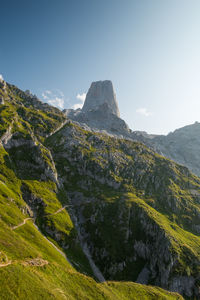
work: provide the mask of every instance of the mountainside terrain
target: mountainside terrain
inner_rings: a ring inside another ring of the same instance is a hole
[[[95,134],[85,130],[72,123],[68,123],[58,132],[47,139],[46,144],[51,150],[59,175],[59,180],[63,185],[68,194],[71,213],[82,239],[86,243],[93,258],[105,278],[111,280],[133,280],[138,282],[158,285],[173,291],[178,291],[188,296],[199,295],[200,247],[200,202],[200,179],[191,174],[187,168],[178,165],[156,154],[141,144],[128,141],[111,138],[105,135]]]
[[[152,136],[147,134],[145,134],[138,132],[133,134],[134,139],[142,142],[148,146],[152,148],[157,152],[181,164],[186,166],[194,173],[200,177],[200,159],[199,155],[200,149],[200,123],[196,122],[194,124],[183,127],[172,132],[165,136],[163,135]]]
[[[121,119],[113,86],[111,81],[106,80],[104,81],[93,82],[87,94],[83,108],[75,110],[72,109],[64,110],[65,115],[72,120],[76,121],[85,126],[86,123],[89,127],[87,129],[99,132],[106,132],[112,136],[129,139],[143,143],[158,153],[187,167],[194,173],[200,177],[200,158],[199,154],[200,148],[200,123],[195,122],[195,124],[186,126],[166,135],[154,135],[139,131],[132,131],[128,126],[125,121]]]
[[[113,86],[111,81],[106,80],[102,81],[93,82],[90,87],[88,92],[82,109],[72,110],[74,109],[66,109],[63,111],[66,116],[72,120],[79,122],[81,124],[86,124],[89,126],[89,130],[100,131],[109,134],[113,136],[126,137],[131,138],[131,131],[125,121],[121,119],[115,94]]]
[[[192,174],[187,168],[165,158],[140,143],[113,137],[106,134],[85,130],[85,126],[71,121],[59,110],[41,102],[35,97],[18,89],[14,86],[1,81],[0,92],[0,157],[0,295],[0,299],[177,299],[184,299],[177,292],[190,299],[199,299],[200,295],[200,178]]]

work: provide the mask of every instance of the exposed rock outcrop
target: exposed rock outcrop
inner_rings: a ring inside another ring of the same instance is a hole
[[[200,123],[195,122],[195,124],[186,126],[166,135],[155,135],[140,131],[132,131],[128,126],[125,121],[118,116],[120,116],[117,102],[112,83],[111,81],[108,80],[102,81],[93,82],[87,94],[83,108],[75,110],[71,109],[64,110],[65,115],[70,119],[77,122],[82,126],[87,125],[89,130],[99,132],[104,132],[116,137],[129,139],[141,142],[158,153],[179,163],[186,166],[197,175],[200,176],[200,158],[199,154],[200,148]]]
[[[92,110],[97,110],[100,108],[102,111],[102,106],[104,107],[104,111],[106,109],[118,117],[120,117],[120,115],[117,102],[116,100],[116,96],[114,90],[112,82],[109,80],[104,80],[106,81],[102,81],[92,82],[92,83],[88,92],[86,96],[85,102],[81,111],[86,113]]]
[[[133,139],[137,140],[142,142],[153,149],[157,152],[175,161],[180,164],[187,166],[192,172],[199,176],[200,176],[200,155],[199,157],[200,149],[200,122],[195,122],[194,124],[185,126],[172,132],[167,135],[160,135],[154,136],[142,133],[143,132],[132,132]]]
[[[5,104],[5,99],[7,95],[6,86],[6,82],[2,79],[0,77],[0,104]]]
[[[17,132],[12,134],[9,130],[4,139],[3,137],[2,143],[0,139],[0,141],[6,150],[10,155],[15,163],[15,171],[20,178],[32,178],[39,179],[44,181],[48,178],[53,181],[57,183],[57,173],[53,159],[50,151],[41,144],[35,138],[28,134],[25,138],[21,133]]]
[[[87,94],[85,102],[81,111],[80,109],[76,110],[70,109],[64,110],[65,115],[72,120],[79,122],[81,124],[87,124],[92,130],[105,132],[112,135],[116,136],[125,137],[129,138],[131,131],[125,121],[121,119],[115,94],[112,82],[108,80],[93,82]]]

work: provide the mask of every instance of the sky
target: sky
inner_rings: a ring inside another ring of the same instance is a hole
[[[92,81],[112,79],[121,115],[132,130],[141,130],[149,133],[164,134],[186,125],[200,120],[200,0],[100,0],[0,0],[0,75],[8,82],[14,84],[23,90],[28,89],[42,100],[61,108],[77,108],[82,106],[87,92]]]

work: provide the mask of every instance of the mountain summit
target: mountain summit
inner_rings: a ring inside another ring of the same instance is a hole
[[[102,81],[92,82],[92,83],[88,91],[84,105],[81,111],[86,113],[92,110],[97,110],[103,106],[103,107],[107,109],[118,117],[120,117],[120,115],[116,99],[116,97],[113,86],[112,82],[109,80],[104,80],[106,81]]]
[[[200,163],[199,154],[200,144],[199,140],[200,132],[200,123],[197,122],[194,124],[186,126],[166,135],[155,135],[140,131],[132,131],[122,118],[121,120],[115,93],[112,82],[109,80],[92,82],[87,94],[83,108],[75,110],[71,109],[64,110],[65,116],[72,120],[77,122],[86,129],[96,132],[103,132],[116,137],[129,139],[141,142],[152,149],[156,152],[187,167],[198,176],[200,176]]]
[[[98,131],[103,131],[107,133],[115,136],[126,137],[130,137],[130,130],[128,126],[122,118],[121,120],[115,93],[112,82],[108,80],[93,82],[92,83],[88,91],[84,105],[82,109],[72,110],[74,109],[68,109],[64,110],[65,115],[72,120],[80,123],[81,124],[85,124],[90,127],[91,130]]]

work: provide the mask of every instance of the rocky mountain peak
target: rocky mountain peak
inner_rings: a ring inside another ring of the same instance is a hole
[[[102,131],[115,136],[126,137],[130,138],[131,131],[125,121],[121,119],[115,94],[112,82],[109,80],[93,82],[92,83],[87,93],[85,102],[83,108],[78,110],[68,109],[63,111],[66,117],[74,121],[78,122],[84,126],[87,125],[91,129],[95,131]]]
[[[82,112],[88,112],[94,110],[98,110],[100,106],[102,109],[102,105],[106,107],[111,113],[119,117],[120,115],[116,98],[112,82],[109,80],[104,80],[106,81],[102,81],[92,82],[92,83],[88,91],[84,105],[82,109]],[[106,104],[108,105],[103,105]]]

